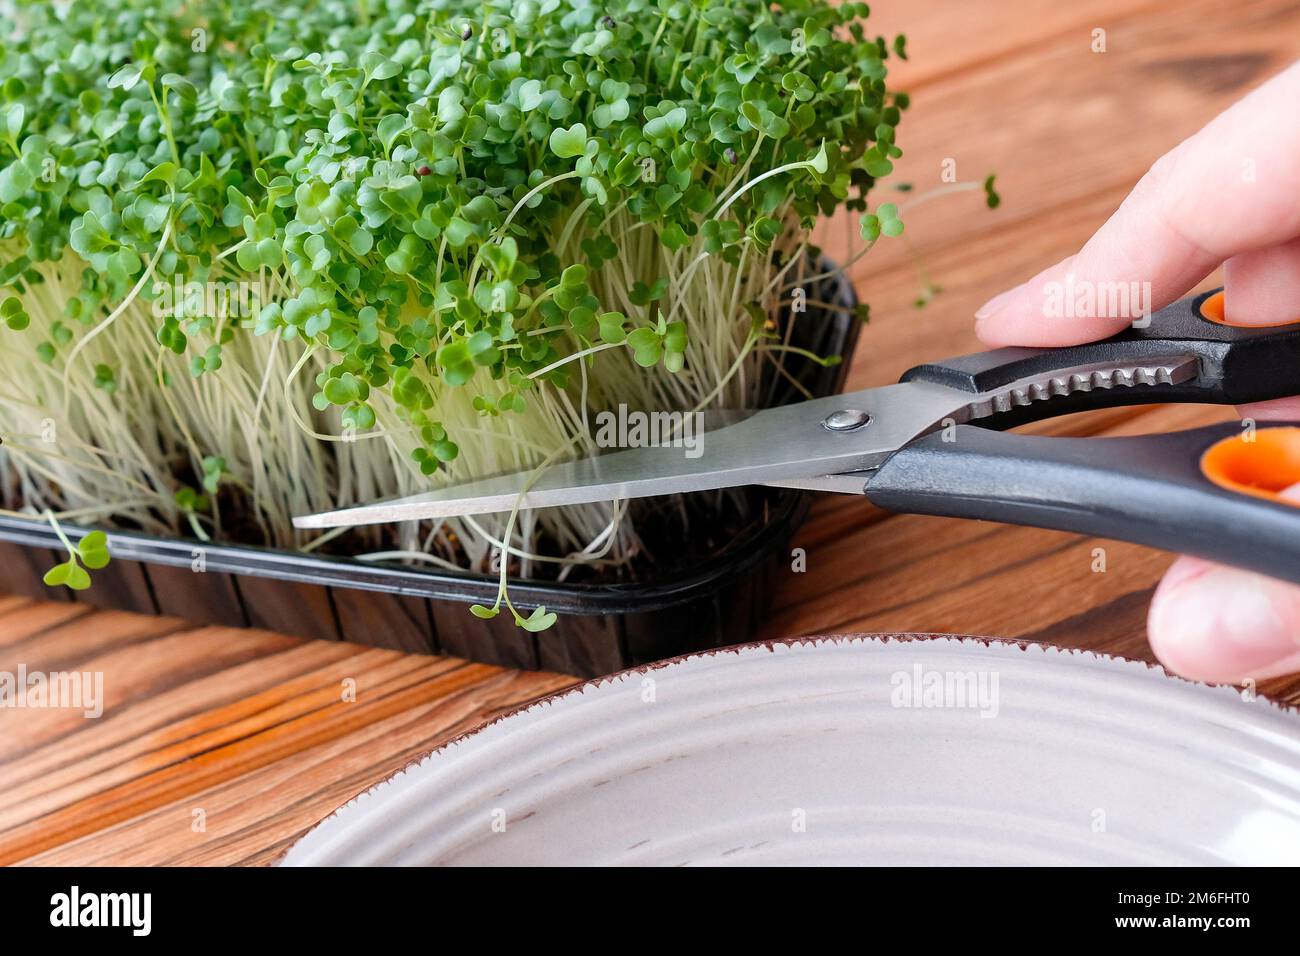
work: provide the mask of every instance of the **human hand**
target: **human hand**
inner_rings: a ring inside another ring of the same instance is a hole
[[[977,333],[988,345],[1063,346],[1106,338],[1133,322],[1133,316],[1097,314],[1047,318],[1048,291],[1070,281],[1074,289],[1097,288],[1103,283],[1149,283],[1153,311],[1179,298],[1219,266],[1224,266],[1225,316],[1233,325],[1270,326],[1300,319],[1300,66],[1299,62],[1246,97],[1156,162],[1118,209],[1077,254],[989,301],[976,313]],[[1152,598],[1147,631],[1156,656],[1170,669],[1192,679],[1233,683],[1300,671],[1300,586],[1189,557],[1180,557],[1167,572]],[[1256,419],[1300,419],[1299,397],[1240,408],[1241,414]],[[1300,505],[1300,484],[1281,493]],[[1105,296],[1092,296],[1097,306],[1106,306]]]

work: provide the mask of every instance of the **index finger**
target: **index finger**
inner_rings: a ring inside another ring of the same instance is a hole
[[[1296,64],[1248,95],[1157,162],[1115,212],[1078,253],[987,304],[976,316],[978,336],[990,345],[1068,346],[1114,335],[1138,317],[1131,307],[1126,314],[1110,314],[1121,297],[1131,306],[1134,297],[1109,295],[1114,289],[1139,290],[1137,301],[1152,312],[1175,300],[1229,258],[1243,252],[1269,247],[1300,235],[1300,123],[1295,120],[1300,94],[1300,64]]]

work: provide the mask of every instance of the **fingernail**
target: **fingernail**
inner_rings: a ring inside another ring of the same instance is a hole
[[[1022,284],[993,297],[989,300],[975,312],[976,320],[987,319],[999,311],[1023,288]]]
[[[1211,567],[1208,571],[1163,583],[1152,603],[1149,621],[1150,639],[1159,659],[1174,672],[1193,679],[1221,682],[1237,682],[1250,677],[1262,679],[1300,667],[1300,625],[1294,617],[1300,602],[1285,584],[1229,568]]]

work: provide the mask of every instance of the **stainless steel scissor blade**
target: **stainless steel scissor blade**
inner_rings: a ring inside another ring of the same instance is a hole
[[[295,518],[295,527],[323,528],[501,512],[520,508],[539,508],[758,484],[824,488],[823,477],[868,469],[969,402],[969,396],[939,384],[915,382],[828,397],[761,411],[738,423],[701,435],[698,457],[688,457],[686,448],[667,445],[629,449],[599,456],[554,464],[539,471],[502,475],[381,502]],[[846,411],[863,416],[838,431],[827,418]],[[861,479],[853,490],[861,491]]]

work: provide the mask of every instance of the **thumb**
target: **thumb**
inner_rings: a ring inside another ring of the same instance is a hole
[[[1300,586],[1190,557],[1180,557],[1165,575],[1152,600],[1148,620],[1148,637],[1158,659],[1170,670],[1186,678],[1219,683],[1239,683],[1250,677],[1257,680],[1300,671]],[[1300,483],[1282,491],[1280,496],[1300,506]]]

